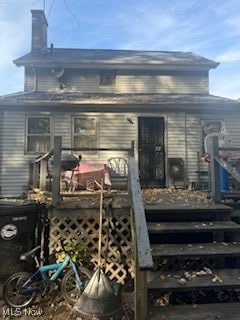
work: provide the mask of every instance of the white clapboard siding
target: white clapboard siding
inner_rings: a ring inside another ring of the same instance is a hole
[[[22,195],[26,190],[28,186],[29,174],[29,159],[24,156],[24,147],[25,125],[25,116],[23,113],[13,112],[4,112],[3,117],[3,123],[2,146],[2,173],[1,178],[2,196],[7,197],[14,197]]]
[[[208,93],[208,77],[204,75],[175,75],[173,74],[169,75],[165,74],[159,75],[153,74],[155,75],[133,74],[129,75],[123,74],[116,74],[116,80],[115,85],[100,85],[100,75],[95,71],[88,70],[84,72],[80,71],[78,73],[74,70],[68,70],[58,79],[50,69],[38,70],[36,83],[38,91],[47,91],[64,92],[64,91],[88,93],[170,93],[201,94]],[[28,87],[31,87],[33,80],[27,78]]]
[[[57,113],[53,113],[52,119],[53,127],[53,135],[62,137],[62,146],[71,148],[72,146],[72,142],[71,138],[72,130],[71,131],[72,125],[71,113],[61,112],[55,112]]]
[[[36,80],[35,75],[33,69],[34,68],[25,68],[24,86],[24,90],[30,92],[28,91],[33,91],[35,88],[35,78]]]
[[[201,164],[200,153],[200,116],[197,114],[193,114],[187,113],[186,116],[186,178],[188,182],[188,183],[193,182],[197,182],[197,175],[196,171],[202,168],[198,168]]]
[[[56,91],[60,90],[61,79],[58,79],[51,71],[51,69],[41,69],[43,70],[38,70],[36,77],[36,90],[41,92]]]
[[[183,112],[179,113],[169,113],[167,117],[167,127],[166,125],[167,133],[167,143],[168,157],[171,158],[183,158],[184,162],[185,160],[185,117]]]
[[[137,121],[137,117],[131,114],[103,114],[99,119],[99,132],[98,130],[99,138],[99,146],[102,148],[131,148],[131,141],[135,141],[136,139]],[[105,162],[112,157],[122,157],[127,159],[128,155],[127,152],[120,151],[116,152],[115,150],[111,152],[102,152],[99,157]],[[127,118],[131,118],[132,124],[127,121]]]
[[[149,76],[139,76],[121,75],[117,77],[116,90],[117,93],[178,93],[199,94],[208,93],[208,82],[206,77],[202,76],[185,76],[169,75],[165,75],[155,76],[157,75]]]
[[[225,128],[225,132],[232,138],[233,145],[239,148],[240,148],[240,113],[236,114],[235,113],[233,118],[231,115],[226,115],[224,119]]]
[[[130,148],[132,140],[135,142],[135,156],[138,157],[138,117],[153,117],[155,116],[164,117],[165,121],[165,146],[166,164],[168,158],[180,158],[184,159],[186,180],[187,183],[197,181],[197,170],[207,170],[207,164],[201,159],[201,143],[200,132],[201,120],[211,119],[214,120],[223,120],[225,127],[225,132],[231,136],[236,146],[240,147],[240,115],[213,114],[184,112],[179,112],[149,113],[96,113],[66,112],[66,110],[47,113],[43,113],[52,117],[52,136],[57,135],[62,136],[64,147],[72,147],[72,120],[73,116],[83,116],[96,117],[97,121],[97,133],[98,137],[97,146],[100,148]],[[28,188],[29,178],[29,163],[39,155],[24,155],[25,131],[25,122],[26,114],[23,112],[11,112],[5,111],[2,115],[2,143],[1,171],[0,185],[2,190],[1,197],[19,197]],[[127,153],[120,151],[105,151],[93,153],[82,152],[84,161],[107,163],[108,159],[112,157],[122,157],[127,158]],[[32,112],[27,112],[27,115],[35,115],[40,113]],[[129,123],[128,118],[132,120]]]

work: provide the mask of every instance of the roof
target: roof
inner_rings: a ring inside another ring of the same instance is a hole
[[[88,110],[101,106],[101,112],[105,107],[105,110],[110,110],[110,106],[114,106],[116,112],[116,105],[118,105],[117,111],[119,112],[125,108],[134,107],[135,109],[149,106],[148,111],[153,106],[159,109],[164,107],[169,108],[169,106],[176,108],[186,108],[190,106],[192,109],[202,107],[206,107],[210,112],[212,108],[217,108],[219,107],[223,109],[229,110],[229,108],[235,108],[240,109],[240,105],[239,101],[212,95],[199,95],[193,94],[189,95],[185,94],[86,94],[66,92],[61,93],[47,92],[21,92],[23,93],[18,93],[2,96],[0,101],[2,106],[29,106],[33,107],[46,106],[56,106],[59,108],[69,106],[89,106]]]
[[[180,66],[203,67],[207,69],[216,68],[220,64],[216,62],[190,52],[151,51],[125,50],[88,49],[75,49],[49,48],[36,54],[31,52],[15,60],[14,63],[18,66],[37,65],[45,67],[49,65],[54,66],[69,66],[76,67],[76,65],[82,66],[87,65],[90,67],[94,67],[97,65],[114,65],[118,66],[122,65],[131,66],[129,65],[140,66],[144,65],[146,66],[159,67]]]

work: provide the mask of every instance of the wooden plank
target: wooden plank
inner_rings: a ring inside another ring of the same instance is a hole
[[[236,269],[225,269],[223,270],[213,270],[211,274],[207,274],[198,276],[193,272],[189,272],[192,276],[190,280],[186,279],[184,275],[184,271],[176,272],[173,271],[169,272],[148,272],[147,280],[148,284],[148,289],[170,290],[183,291],[199,290],[202,289],[208,290],[212,290],[220,288],[223,289],[236,288],[240,288],[240,270]],[[181,280],[180,282],[181,277],[187,280],[182,285]],[[213,279],[219,279],[215,281]]]
[[[39,184],[39,164],[35,163],[33,163],[33,188],[37,188],[39,187],[38,182]]]
[[[151,244],[152,254],[153,257],[184,257],[205,256],[209,255],[214,256],[222,255],[227,256],[236,255],[240,255],[240,247],[238,243],[228,243],[223,242],[219,243],[203,243],[181,244]]]
[[[231,212],[232,208],[227,206],[222,205],[205,208],[186,208],[174,206],[166,207],[161,206],[157,205],[145,205],[145,210],[147,221],[192,221],[215,220],[231,220]]]
[[[221,200],[220,181],[220,166],[217,160],[215,160],[219,158],[219,151],[218,147],[219,147],[218,141],[218,137],[211,137],[212,143],[210,146],[210,187],[211,193],[215,203],[220,203],[222,199]]]
[[[41,160],[40,165],[40,179],[39,186],[40,190],[46,190],[47,176],[47,161],[43,160]]]
[[[196,308],[192,308],[192,305],[179,305],[163,307],[149,307],[149,315],[148,320],[159,320],[163,319],[168,320],[215,320],[219,319],[224,320],[239,320],[240,316],[240,303],[219,303],[217,304],[205,304],[197,305]]]
[[[135,280],[135,297],[134,301],[135,315],[135,320],[147,320],[147,302],[146,304],[147,298],[147,273],[148,272],[139,270],[139,266],[138,265],[136,269]]]
[[[146,221],[145,212],[143,204],[141,189],[139,180],[139,176],[137,162],[133,157],[129,157],[128,161],[129,167],[130,194],[131,194],[133,212],[134,218],[133,218],[135,225],[136,238],[137,252],[139,267],[141,269],[151,268],[153,264],[152,258],[149,238],[147,226]]]
[[[53,159],[53,175],[52,194],[52,202],[53,206],[57,206],[60,202],[60,190],[61,170],[61,153],[62,141],[62,137],[58,136],[55,136],[54,139]]]
[[[148,222],[147,225],[149,233],[153,234],[154,233],[167,233],[182,232],[186,233],[195,232],[203,232],[226,231],[239,231],[240,229],[240,225],[237,224],[231,221],[214,221],[212,222],[207,221],[203,222],[162,222],[158,223],[152,222]]]
[[[231,211],[231,207],[226,205],[219,204],[213,205],[209,205],[206,207],[192,207],[194,208],[186,207],[186,208],[181,206],[173,205],[165,206],[157,204],[153,204],[149,205],[144,205],[144,206],[146,213],[151,212],[160,213],[176,213],[186,213],[188,214],[197,213],[201,214],[205,212],[223,213],[227,211],[227,212]]]

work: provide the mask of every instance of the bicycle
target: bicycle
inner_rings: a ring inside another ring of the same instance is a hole
[[[40,245],[20,256],[20,260],[26,261],[30,258],[34,259],[36,266],[36,271],[32,274],[25,272],[18,272],[9,277],[4,284],[3,289],[3,299],[7,306],[14,308],[24,308],[32,304],[35,300],[38,294],[41,293],[41,298],[48,294],[51,285],[62,275],[63,275],[61,283],[61,292],[62,296],[69,304],[73,305],[81,294],[92,275],[88,269],[82,266],[78,266],[73,260],[69,252],[66,251],[62,242],[61,241],[62,248],[65,253],[65,258],[61,262],[40,266],[39,260],[37,254],[38,250],[40,250]],[[64,271],[69,266],[72,268],[64,273]],[[54,272],[50,276],[49,272]]]

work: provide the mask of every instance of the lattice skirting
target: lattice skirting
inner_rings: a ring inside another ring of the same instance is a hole
[[[110,280],[113,280],[121,284],[125,283],[127,279],[134,277],[134,263],[131,233],[130,213],[128,209],[114,209],[114,210],[110,217],[106,217],[106,212],[103,216],[102,250],[101,259]],[[80,210],[61,213],[60,212],[50,213],[50,253],[56,252],[61,250],[60,244],[60,240],[64,239],[66,243],[74,241],[83,241],[91,254],[91,262],[97,266],[98,259],[99,220],[99,212],[96,210],[78,209]]]

